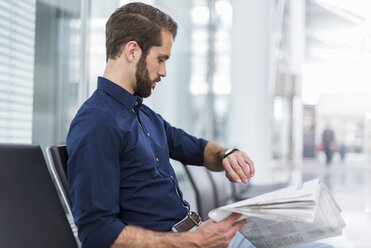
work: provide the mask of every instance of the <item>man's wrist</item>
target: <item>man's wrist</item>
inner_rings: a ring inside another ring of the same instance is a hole
[[[227,150],[224,154],[223,159],[227,157],[231,154],[237,151],[239,151],[239,149],[235,148],[231,148]]]

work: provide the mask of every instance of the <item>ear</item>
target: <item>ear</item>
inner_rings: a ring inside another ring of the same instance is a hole
[[[141,49],[136,41],[129,41],[125,46],[123,50],[123,52],[128,62],[133,63],[137,62],[139,59],[141,55]]]

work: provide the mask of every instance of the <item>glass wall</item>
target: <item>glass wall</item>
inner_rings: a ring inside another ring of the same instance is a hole
[[[33,90],[35,42],[34,40],[35,34],[36,4],[35,0],[27,1],[0,1],[0,142],[9,142],[30,143],[32,139],[32,127],[33,107],[32,107],[34,96]]]
[[[0,142],[36,143],[45,146],[64,143],[69,125],[79,106],[95,90],[97,76],[102,75],[105,65],[105,24],[110,14],[118,7],[131,1],[122,1],[74,0],[59,1],[55,0],[43,0],[13,1],[0,1],[0,68],[1,72],[0,85]],[[165,1],[156,1],[142,1],[153,5],[172,15],[179,25],[179,32],[173,47],[172,57],[168,64],[168,76],[160,85],[151,98],[146,99],[146,103],[162,114],[172,123],[196,135],[212,139],[223,140],[223,130],[231,85],[230,75],[231,53],[230,31],[232,26],[232,3],[228,0],[221,0]]]
[[[191,14],[192,18],[192,33],[191,68],[192,72],[189,84],[189,89],[192,95],[193,109],[193,129],[196,134],[211,139],[222,141],[224,137],[224,131],[226,116],[226,112],[228,108],[228,97],[231,91],[231,39],[232,17],[232,6],[231,2],[227,0],[207,1],[194,0]]]
[[[54,144],[64,144],[67,132],[69,123],[74,115],[79,101],[79,91],[80,73],[84,70],[81,66],[81,55],[80,51],[81,43],[81,2],[76,0],[62,1],[44,0],[36,2],[35,56],[34,85],[32,135],[32,142],[43,146],[43,147]]]
[[[27,143],[36,143],[45,147],[52,144],[59,144],[64,143],[69,123],[74,115],[79,102],[79,84],[83,67],[81,56],[81,41],[83,36],[81,26],[81,2],[73,0],[62,1],[52,0],[44,0],[12,1],[0,1],[0,91],[0,142]]]

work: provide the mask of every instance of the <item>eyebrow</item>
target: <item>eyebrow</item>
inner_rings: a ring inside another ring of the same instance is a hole
[[[157,57],[160,58],[162,58],[166,60],[170,59],[169,58],[169,56],[165,54],[161,54]]]

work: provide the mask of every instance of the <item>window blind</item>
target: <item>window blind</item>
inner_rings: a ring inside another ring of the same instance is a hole
[[[33,87],[34,65],[35,19],[36,13],[36,0],[1,0],[0,3],[0,142],[21,143],[32,143],[32,138]]]

